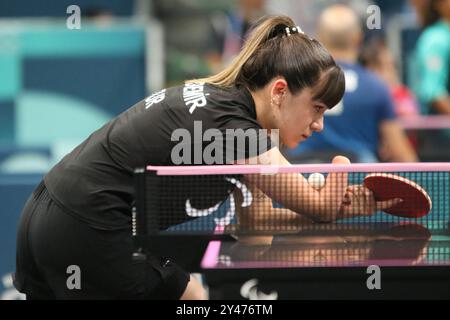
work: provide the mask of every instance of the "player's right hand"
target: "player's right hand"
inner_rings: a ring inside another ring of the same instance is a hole
[[[352,185],[347,187],[346,192],[340,210],[338,214],[338,219],[355,217],[356,216],[370,216],[374,214],[378,211],[381,211],[396,205],[402,202],[404,200],[398,198],[384,201],[375,201],[375,199],[372,191],[362,185]]]

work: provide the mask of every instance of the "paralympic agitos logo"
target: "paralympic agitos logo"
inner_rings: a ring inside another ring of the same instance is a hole
[[[192,207],[189,198],[185,204],[185,210],[187,215],[191,217],[204,217],[216,212],[221,204],[221,201],[214,206],[206,209],[197,209]],[[234,196],[232,193],[230,196],[230,204],[228,209],[224,217],[214,219],[217,226],[223,227],[229,225],[232,221],[235,216],[236,212],[235,201]],[[253,203],[253,198],[252,193],[247,189],[246,185],[234,178],[226,178],[226,180],[234,185],[241,191],[243,198],[242,207],[248,207]]]

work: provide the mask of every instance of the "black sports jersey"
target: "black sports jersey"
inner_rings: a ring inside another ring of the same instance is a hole
[[[133,169],[149,165],[183,165],[230,163],[234,160],[255,155],[247,142],[242,149],[234,147],[231,159],[229,153],[229,142],[233,145],[236,138],[227,134],[230,129],[250,129],[260,132],[261,126],[257,123],[254,101],[249,91],[242,87],[225,89],[206,84],[197,83],[165,89],[138,103],[96,131],[57,164],[44,178],[45,184],[52,198],[69,212],[96,228],[115,229],[128,227],[131,220],[131,208],[134,198]],[[263,152],[271,148],[269,136],[260,133],[257,137],[258,146],[256,154]],[[220,141],[222,146],[209,153],[210,157],[202,157],[202,151]],[[209,129],[213,129],[208,141],[198,140]],[[192,153],[180,152],[182,146],[189,146]],[[190,134],[191,139],[180,139],[184,134]],[[211,163],[211,156],[217,161]]]

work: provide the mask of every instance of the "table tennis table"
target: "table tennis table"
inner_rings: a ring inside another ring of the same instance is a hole
[[[150,167],[136,171],[136,205],[133,212],[133,237],[136,248],[133,258],[145,260],[147,252],[168,257],[188,271],[202,273],[211,299],[431,299],[450,298],[450,198],[450,164],[427,164],[311,165],[276,167],[276,174],[323,172],[348,172],[348,184],[360,184],[369,172],[391,172],[416,182],[429,192],[433,204],[430,212],[426,216],[414,219],[394,216],[381,212],[368,216],[358,216],[339,220],[332,223],[304,223],[284,224],[279,209],[284,210],[277,202],[262,201],[256,191],[249,192],[234,175],[249,174],[263,179],[274,174],[272,167],[250,166],[195,167]],[[205,206],[196,207],[191,197],[185,197],[183,189],[198,192],[201,200],[217,203],[213,192],[223,178],[236,186],[226,199],[211,207]],[[248,223],[241,208],[252,208],[252,197],[260,213],[249,215],[259,220]],[[233,197],[241,192],[242,198]]]
[[[338,224],[312,226],[296,233],[275,236],[245,237],[236,241],[210,241],[202,260],[202,272],[209,291],[210,299],[437,299],[450,298],[450,233],[448,229],[435,229],[414,223],[372,223],[364,225]],[[371,278],[376,272],[379,274],[379,282]],[[368,268],[370,266],[379,266],[378,272]]]

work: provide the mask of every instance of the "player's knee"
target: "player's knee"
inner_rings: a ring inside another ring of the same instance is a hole
[[[202,287],[197,289],[192,296],[192,300],[205,300],[209,299],[207,297],[206,290]]]
[[[185,291],[181,297],[181,300],[206,300],[208,299],[206,291],[199,281],[193,277],[191,276],[190,280],[185,290]]]

